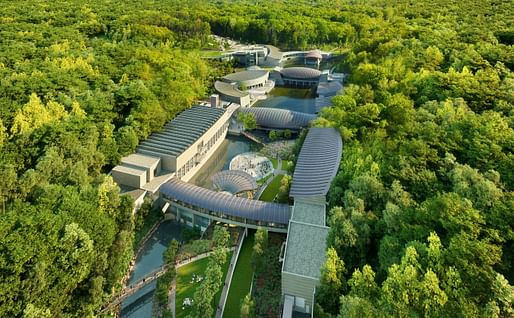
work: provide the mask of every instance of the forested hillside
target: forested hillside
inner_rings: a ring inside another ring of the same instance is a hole
[[[367,1],[265,2],[244,1],[224,2],[223,10],[211,5],[204,17],[214,32],[256,42],[267,42],[288,48],[333,47],[348,52],[347,58],[338,68],[349,73],[344,95],[334,99],[334,107],[325,111],[317,125],[338,127],[344,139],[344,152],[340,171],[330,191],[330,228],[328,258],[323,274],[323,283],[317,295],[319,317],[513,317],[514,283],[514,46],[514,8],[509,0],[449,1],[398,1],[371,0]]]
[[[514,10],[511,0],[402,0],[260,1],[240,0],[84,1],[0,1],[0,317],[86,317],[92,315],[125,272],[131,255],[134,230],[131,199],[120,196],[118,187],[104,174],[123,155],[132,152],[140,139],[161,128],[164,123],[207,92],[217,69],[206,64],[195,51],[207,45],[209,33],[287,48],[335,48],[348,54],[338,69],[349,73],[344,95],[335,98],[333,108],[326,110],[316,125],[338,127],[345,141],[341,168],[330,192],[328,258],[318,296],[317,317],[408,317],[513,317],[514,249]]]
[[[514,9],[511,1],[397,1],[389,7],[382,1],[370,1],[369,5],[354,5],[349,11],[370,15],[364,20],[353,19],[352,26],[360,32],[345,63],[350,76],[343,96],[335,98],[333,108],[325,111],[319,124],[340,128],[345,144],[341,167],[330,193],[330,214],[329,257],[323,275],[323,285],[318,294],[318,316],[363,317],[513,317],[514,274],[514,48],[512,44]]]
[[[119,196],[119,189],[104,173],[124,155],[132,152],[140,139],[161,128],[164,123],[205,93],[210,72],[206,64],[190,50],[205,45],[210,25],[177,14],[169,2],[127,1],[75,1],[0,1],[0,308],[0,317],[57,317],[62,316],[85,317],[91,315],[124,274],[132,254],[132,241],[134,230],[131,199]]]

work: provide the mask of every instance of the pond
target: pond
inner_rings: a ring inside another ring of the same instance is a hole
[[[154,234],[146,243],[140,255],[136,260],[134,269],[128,283],[129,285],[155,270],[159,268],[163,263],[162,254],[173,239],[180,240],[180,234],[183,227],[177,223],[172,221],[165,221],[159,227]],[[121,306],[120,317],[127,318],[148,318],[152,317],[152,306],[154,291],[156,286],[156,282],[152,282],[126,299]]]
[[[228,135],[225,140],[215,153],[211,156],[201,169],[195,175],[189,182],[198,186],[210,189],[213,188],[211,177],[217,172],[225,170],[229,170],[230,161],[237,155],[248,152],[255,152],[260,150],[261,146],[251,141],[244,137]]]
[[[257,107],[263,107],[284,109],[288,110],[313,114],[315,111],[315,91],[312,89],[301,89],[281,87],[275,87],[268,95],[267,99],[258,101],[252,106]]]

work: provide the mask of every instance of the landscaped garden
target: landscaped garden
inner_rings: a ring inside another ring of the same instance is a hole
[[[253,307],[251,311],[255,317],[265,317],[276,318],[280,317],[281,281],[281,264],[279,260],[279,256],[282,244],[286,238],[283,234],[275,233],[268,233],[264,230],[258,230],[255,235],[255,240],[252,258],[252,262],[255,273],[255,284],[252,290]]]
[[[240,311],[241,303],[250,290],[253,273],[251,262],[253,245],[254,245],[254,234],[252,230],[244,241],[237,261],[232,280],[224,311],[223,318],[236,318],[240,317]]]
[[[191,313],[192,305],[183,305],[186,299],[191,300],[193,299],[195,292],[200,285],[205,275],[205,273],[209,263],[209,257],[207,257],[179,268],[177,271],[176,292],[176,318],[186,317]],[[228,254],[227,261],[223,267],[223,278],[222,280],[224,283],[232,255],[232,251]],[[221,293],[221,288],[214,298],[214,308],[217,308]]]
[[[277,175],[273,180],[266,188],[261,195],[259,199],[259,200],[264,201],[273,202],[278,193],[280,189],[282,179],[285,175]]]

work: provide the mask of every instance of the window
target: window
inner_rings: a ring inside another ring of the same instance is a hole
[[[303,309],[305,308],[305,299],[300,297],[295,297],[295,306]]]

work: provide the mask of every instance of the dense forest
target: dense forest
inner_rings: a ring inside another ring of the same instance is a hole
[[[318,294],[318,317],[365,317],[513,317],[514,283],[514,45],[514,8],[511,1],[436,1],[397,1],[392,6],[382,6],[383,1],[371,1],[366,5],[354,5],[348,9],[353,15],[351,25],[359,32],[345,62],[345,68],[350,74],[344,95],[334,99],[334,107],[325,111],[319,125],[339,127],[345,144],[341,167],[330,193],[330,227],[328,260],[323,272],[323,285]],[[355,17],[362,14],[368,16],[359,22]]]
[[[274,44],[284,49],[321,47],[345,52],[347,58],[337,68],[349,74],[343,95],[335,98],[333,107],[324,111],[316,125],[337,127],[343,136],[344,148],[340,170],[329,193],[330,212],[327,262],[322,272],[322,284],[317,296],[317,317],[425,316],[430,317],[513,317],[514,275],[514,11],[511,0],[413,1],[360,0],[280,1],[221,0],[103,1],[0,1],[0,209],[0,317],[90,317],[123,276],[131,259],[134,228],[131,199],[125,196],[105,173],[143,139],[208,91],[220,68],[199,58],[198,50],[210,45],[209,34],[213,33],[249,42]]]
[[[186,9],[208,22],[214,33],[254,43],[271,43],[282,48],[301,49],[320,47],[343,51],[347,59],[336,68],[349,74],[344,94],[334,99],[334,107],[325,110],[316,125],[339,128],[344,141],[342,164],[329,194],[330,211],[327,262],[322,272],[322,284],[317,296],[316,317],[336,317],[424,316],[429,317],[512,317],[514,296],[514,170],[514,10],[510,0],[450,1],[406,1],[364,0],[360,1],[197,1]]]
[[[193,50],[204,45],[210,32],[208,24],[190,20],[187,16],[175,17],[166,13],[174,11],[167,3],[130,1],[122,2],[92,1],[0,1],[0,184],[0,317],[90,317],[125,273],[131,258],[134,227],[131,198],[119,195],[119,189],[105,173],[123,155],[133,152],[138,140],[161,128],[165,122],[205,94],[211,73],[207,64]]]

